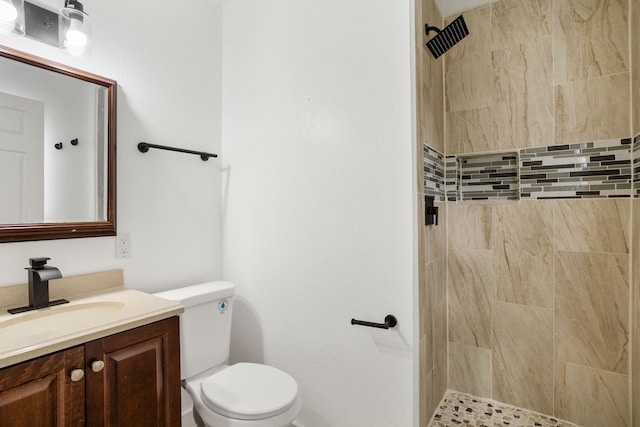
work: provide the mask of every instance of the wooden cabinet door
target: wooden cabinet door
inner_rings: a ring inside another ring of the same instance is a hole
[[[84,369],[84,346],[79,346],[6,368],[0,371],[0,427],[81,427],[85,425],[84,417],[85,409],[85,382],[83,378],[72,382],[71,373],[74,369]]]
[[[85,344],[87,369],[86,383],[87,389],[87,427],[180,427],[181,420],[180,407],[179,326],[178,317],[167,319]],[[92,370],[93,362],[104,361],[104,368],[97,373]]]

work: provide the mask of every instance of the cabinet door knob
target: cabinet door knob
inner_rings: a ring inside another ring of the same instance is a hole
[[[104,368],[104,362],[100,360],[99,360],[92,362],[91,367],[92,371],[98,373],[96,372],[101,372]]]
[[[83,379],[84,375],[84,370],[80,369],[75,369],[71,371],[71,379],[73,382],[77,382]]]

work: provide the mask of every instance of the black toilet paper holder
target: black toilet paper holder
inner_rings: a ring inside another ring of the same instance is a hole
[[[394,315],[388,314],[390,315],[385,316],[385,323],[378,323],[358,320],[351,318],[351,325],[358,325],[371,327],[385,329],[394,328],[397,324],[397,320]]]

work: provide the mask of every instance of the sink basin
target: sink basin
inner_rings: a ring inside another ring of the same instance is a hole
[[[59,335],[69,331],[77,330],[79,324],[85,329],[104,324],[109,322],[109,317],[114,313],[124,308],[124,303],[111,301],[99,301],[74,304],[68,304],[41,309],[20,315],[16,315],[0,323],[0,341],[9,340],[19,346],[20,341],[28,339],[30,341],[46,340],[53,334]]]
[[[64,304],[11,315],[5,310],[26,303],[15,298],[17,288],[9,289],[7,301],[2,301],[2,288],[0,288],[0,303],[4,302],[8,304],[0,309],[0,368],[66,349],[180,314],[185,310],[182,305],[139,291],[117,286],[96,289],[90,287],[83,292],[83,276],[77,276],[81,279],[69,280],[69,286],[62,293],[59,288],[56,297],[66,297],[72,302]]]

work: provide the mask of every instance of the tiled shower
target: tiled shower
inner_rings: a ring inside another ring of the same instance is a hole
[[[416,0],[416,44],[419,181],[418,200],[433,196],[439,209],[439,226],[420,224],[420,425],[426,427],[447,389],[524,408],[581,425],[597,427],[640,426],[640,202],[638,198],[640,185],[640,0],[501,0],[463,13],[471,34],[436,61],[425,48],[424,23],[442,27],[456,15],[443,19],[431,0]],[[419,219],[424,218],[424,206],[420,206]]]

